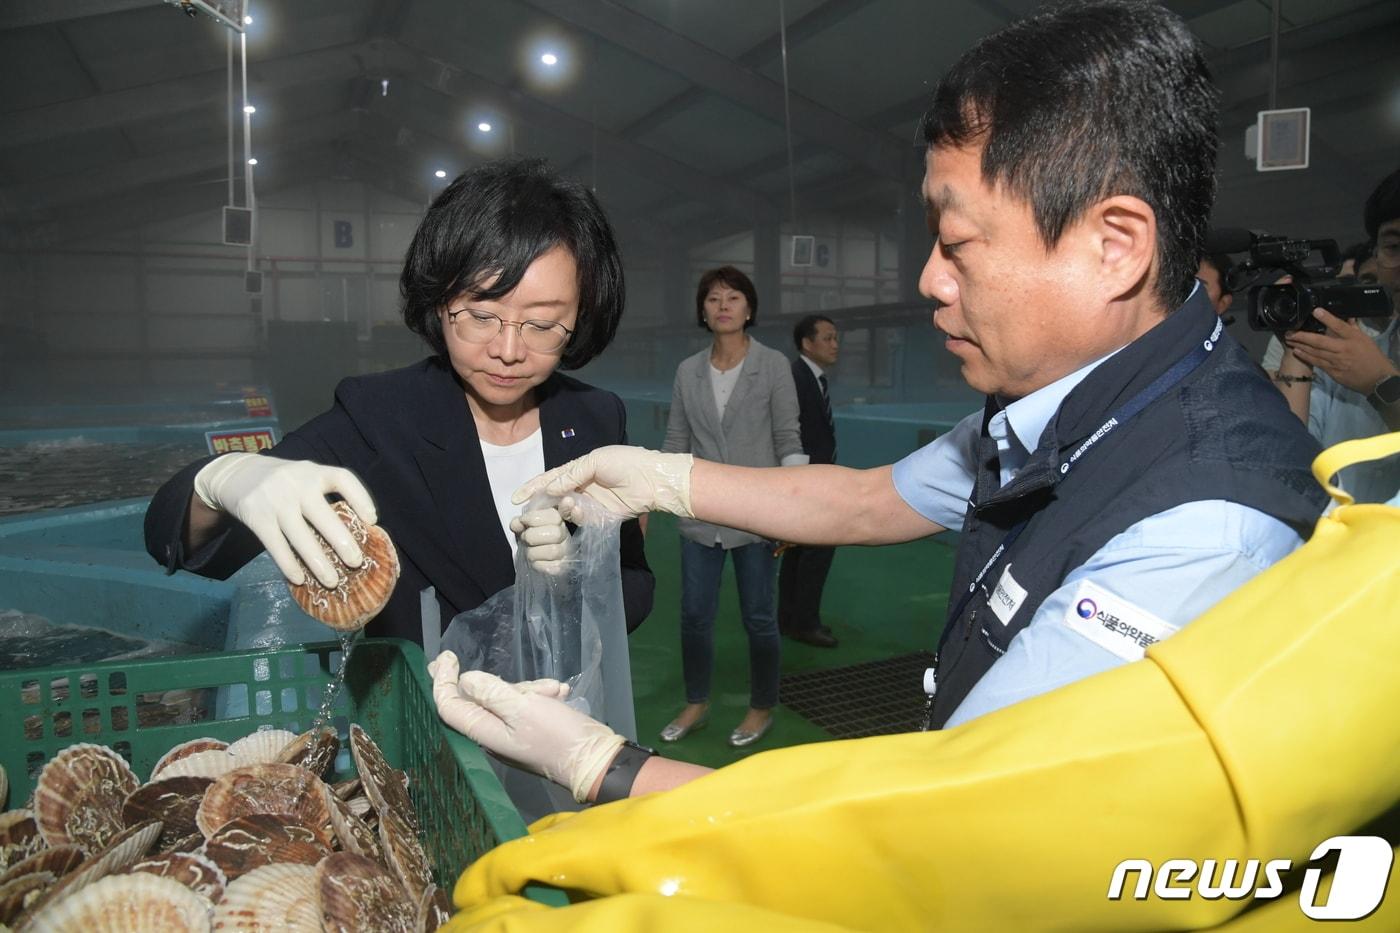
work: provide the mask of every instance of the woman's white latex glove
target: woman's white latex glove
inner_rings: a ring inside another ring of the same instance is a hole
[[[663,453],[636,447],[616,445],[599,448],[582,457],[533,478],[517,489],[511,498],[514,503],[524,503],[537,493],[559,497],[575,491],[582,491],[613,513],[629,518],[653,511],[661,511],[693,519],[690,500],[690,478],[694,459],[691,454]]]
[[[358,478],[348,469],[251,453],[230,453],[215,458],[195,475],[194,491],[207,507],[239,519],[261,542],[284,576],[293,584],[305,583],[301,563],[326,587],[336,587],[340,577],[322,551],[317,534],[332,546],[338,556],[350,567],[359,567],[363,560],[362,552],[325,497],[331,493],[339,494],[364,522],[372,525],[378,521],[373,499]]]
[[[574,546],[572,537],[566,524],[566,519],[572,518],[571,500],[564,498],[558,506],[525,511],[511,521],[510,528],[525,549],[526,559],[533,568],[548,574],[559,574],[573,553]]]
[[[429,666],[435,703],[442,720],[486,749],[521,768],[544,777],[569,789],[577,802],[586,803],[591,790],[625,740],[607,726],[567,706],[561,699],[567,695],[567,686],[555,680],[538,680],[512,684],[484,671],[469,671],[459,676],[456,654],[445,650]]]

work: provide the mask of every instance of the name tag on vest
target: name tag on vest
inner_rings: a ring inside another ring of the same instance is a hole
[[[1008,625],[1028,595],[1026,590],[1012,577],[1010,563],[1004,570],[994,590],[988,600],[988,604],[996,616],[1004,626]]]
[[[1080,582],[1064,619],[1067,626],[1124,661],[1134,661],[1143,658],[1147,647],[1174,634],[1178,629],[1156,616],[1090,581]]]

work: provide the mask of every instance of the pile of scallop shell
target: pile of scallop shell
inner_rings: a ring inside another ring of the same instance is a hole
[[[94,744],[70,745],[45,765],[27,807],[0,813],[0,931],[148,932],[228,930],[431,931],[447,921],[451,907],[445,892],[434,886],[404,774],[391,767],[376,744],[358,725],[350,726],[350,748],[360,777],[330,785],[321,779],[336,759],[340,744],[333,729],[323,728],[298,735],[278,730],[259,731],[230,744],[208,737],[179,744],[159,760],[144,785],[118,753]],[[5,801],[9,784],[0,768],[0,804]]]

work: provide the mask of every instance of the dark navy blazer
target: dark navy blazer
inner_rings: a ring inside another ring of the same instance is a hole
[[[813,464],[829,464],[834,462],[836,443],[833,427],[827,421],[820,383],[810,367],[800,355],[790,363],[799,402],[799,423],[803,448]]]
[[[345,379],[336,387],[334,407],[292,432],[269,452],[274,456],[346,467],[356,473],[375,500],[380,523],[397,544],[402,576],[385,610],[368,625],[367,634],[404,638],[421,643],[419,592],[429,585],[435,587],[444,628],[454,615],[474,608],[514,582],[513,556],[497,515],[476,430],[463,391],[451,367],[434,357],[402,369]],[[163,485],[149,504],[145,522],[146,550],[170,571],[182,569],[224,580],[263,550],[260,541],[238,521],[191,554],[182,545],[195,475],[208,461],[206,457],[186,467]],[[538,390],[545,467],[555,467],[601,446],[627,443],[625,407],[617,396],[556,372]],[[620,557],[627,627],[634,630],[651,610],[655,581],[646,560],[640,526],[634,519],[621,528]]]

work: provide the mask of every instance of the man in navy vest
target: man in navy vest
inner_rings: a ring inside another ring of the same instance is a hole
[[[835,463],[837,447],[827,371],[836,364],[839,353],[839,338],[834,322],[823,315],[810,314],[803,317],[794,328],[793,337],[799,354],[791,366],[799,403],[799,419],[802,445],[812,464]],[[778,582],[778,618],[780,631],[792,639],[818,647],[835,648],[839,643],[830,629],[820,621],[820,608],[824,587],[834,556],[834,547],[791,545],[784,550]]]
[[[772,539],[829,546],[904,542],[950,529],[962,531],[935,675],[931,725],[953,725],[1135,659],[1298,546],[1326,502],[1308,468],[1319,446],[1224,326],[1196,278],[1215,189],[1217,96],[1201,46],[1178,17],[1160,5],[1130,0],[1050,6],[983,39],[944,75],[921,125],[927,147],[922,191],[933,248],[918,281],[967,383],[986,396],[985,409],[894,465],[860,471],[832,464],[753,470],[627,447],[605,447],[528,482],[515,497],[581,490],[621,515],[661,510],[752,531]],[[545,736],[530,749],[510,747],[512,759],[594,788],[592,768],[608,777],[604,800],[674,786],[704,769],[632,750],[600,755],[600,726],[551,699],[501,705],[489,695],[445,692],[444,714],[490,741],[480,722],[503,720],[511,733]]]

